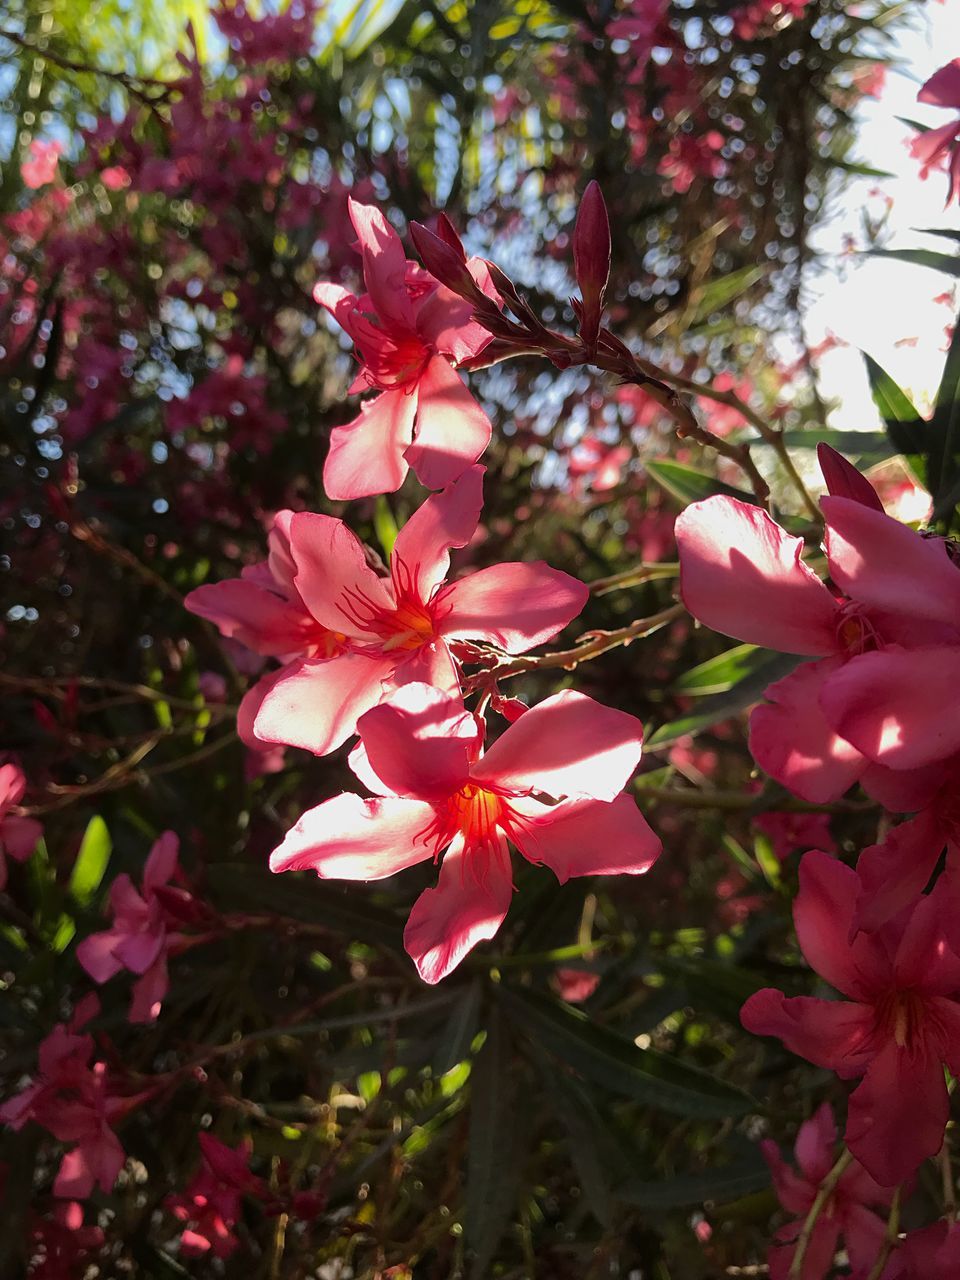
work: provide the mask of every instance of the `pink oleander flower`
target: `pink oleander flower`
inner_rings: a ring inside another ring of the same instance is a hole
[[[506,915],[513,890],[508,841],[529,862],[548,865],[563,883],[571,876],[645,873],[658,857],[662,847],[629,795],[619,794],[640,761],[643,728],[635,718],[573,691],[564,691],[527,710],[481,755],[483,727],[459,699],[424,684],[409,684],[359,719],[360,746],[351,754],[351,767],[376,798],[343,793],[306,812],[271,856],[272,871],[313,869],[321,878],[377,880],[444,854],[437,887],[424,891],[414,905],[404,933],[405,946],[424,981],[433,984],[445,977],[479,941],[493,938]]]
[[[115,921],[110,929],[87,937],[77,946],[77,958],[94,982],[102,984],[124,969],[141,976],[134,985],[129,1015],[130,1023],[148,1023],[157,1019],[168,988],[167,958],[171,949],[181,941],[181,935],[171,929],[183,917],[171,916],[165,896],[168,882],[176,873],[179,842],[175,833],[169,831],[162,834],[153,846],[145,864],[141,894],[135,889],[129,876],[123,873],[115,879],[110,889],[110,907]]]
[[[911,155],[921,162],[921,177],[925,179],[932,168],[946,167],[948,172],[948,187],[947,206],[955,199],[960,200],[960,57],[940,68],[925,82],[918,94],[918,102],[954,111],[955,118],[946,124],[920,133],[911,143]]]
[[[42,824],[37,820],[13,812],[23,797],[27,781],[22,770],[11,762],[0,767],[0,891],[6,886],[7,878],[6,858],[10,857],[19,862],[26,861],[32,854],[43,833]]]
[[[99,1003],[93,995],[79,1003],[69,1024],[56,1026],[39,1046],[37,1078],[0,1107],[0,1120],[16,1131],[31,1119],[48,1130],[57,1140],[71,1147],[63,1157],[53,1188],[55,1196],[81,1200],[88,1197],[96,1184],[104,1193],[111,1191],[126,1157],[112,1126],[138,1104],[139,1098],[115,1095],[104,1062],[88,1063],[94,1048],[93,1037],[78,1032],[99,1010]]]
[[[847,999],[789,998],[773,988],[759,991],[744,1004],[741,1015],[744,1027],[755,1034],[779,1037],[790,1051],[847,1079],[863,1078],[849,1100],[846,1136],[847,1146],[876,1181],[891,1188],[912,1176],[921,1162],[939,1151],[950,1110],[943,1069],[946,1064],[955,1075],[960,1065],[960,962],[945,941],[944,914],[948,907],[941,885],[874,933],[852,937],[860,885],[856,872],[825,853],[807,852],[800,865],[800,890],[794,904],[794,920],[800,948],[813,969]]]
[[[822,1206],[807,1247],[798,1280],[822,1280],[831,1270],[842,1238],[854,1275],[865,1280],[877,1258],[885,1235],[886,1222],[872,1210],[889,1206],[894,1190],[880,1186],[856,1160],[843,1173],[829,1199]],[[771,1280],[788,1280],[800,1231],[823,1182],[836,1161],[837,1130],[829,1104],[823,1102],[812,1118],[800,1126],[794,1149],[798,1173],[785,1162],[773,1140],[764,1140],[760,1148],[771,1170],[776,1194],[783,1208],[795,1218],[778,1230],[768,1256]]]
[[[551,979],[551,984],[566,1003],[577,1004],[582,1003],[593,995],[600,982],[600,975],[586,970],[563,967],[558,967]]]
[[[417,264],[407,260],[399,237],[377,208],[349,201],[350,216],[359,239],[367,293],[358,298],[340,286],[322,282],[314,288],[314,299],[328,310],[353,341],[362,367],[349,391],[379,390],[380,394],[365,403],[357,420],[333,429],[323,475],[325,491],[331,499],[350,499],[398,490],[411,467],[424,486],[436,490],[452,482],[484,452],[491,435],[491,423],[452,366],[480,352],[492,336],[471,319],[472,307],[439,284]],[[466,265],[473,278],[494,297],[485,266],[477,260]]]
[[[681,571],[681,594],[690,613],[708,626],[744,641],[814,659],[765,690],[766,703],[753,711],[750,724],[750,749],[760,766],[795,793],[817,804],[836,799],[858,780],[869,786],[873,764],[902,770],[925,765],[960,750],[960,717],[942,715],[960,683],[960,572],[942,538],[925,538],[886,515],[869,483],[831,449],[824,469],[832,492],[821,500],[826,522],[826,550],[831,578],[841,595],[834,595],[802,561],[803,539],[789,536],[759,507],[720,495],[689,506],[676,521]]]
[[[264,1201],[268,1196],[268,1190],[263,1181],[248,1169],[253,1144],[246,1138],[237,1148],[230,1148],[211,1134],[201,1132],[198,1136],[201,1152],[201,1166],[185,1193],[169,1196],[165,1202],[167,1207],[179,1221],[187,1224],[181,1235],[181,1253],[187,1257],[197,1257],[209,1253],[224,1260],[234,1253],[240,1242],[233,1230],[241,1215],[243,1196],[251,1196]]]
[[[52,182],[56,175],[59,157],[63,151],[63,145],[57,142],[46,142],[35,138],[29,145],[29,158],[21,164],[21,175],[24,183],[28,188],[37,189]]]
[[[399,532],[390,559],[390,577],[379,577],[370,566],[362,544],[340,519],[302,512],[289,520],[289,552],[295,572],[294,587],[315,626],[334,634],[337,651],[326,657],[306,657],[286,665],[266,689],[252,728],[257,738],[325,754],[341,744],[355,729],[357,719],[397,686],[421,680],[453,694],[461,688],[451,648],[459,640],[481,640],[515,655],[556,635],[584,606],[589,592],[581,582],[540,562],[496,564],[447,584],[450,547],[463,547],[475,533],[481,507],[483,467],[474,466],[442,492],[427,499]]]

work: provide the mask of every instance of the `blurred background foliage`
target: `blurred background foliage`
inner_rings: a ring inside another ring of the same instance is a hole
[[[3,1073],[9,1091],[34,1067],[36,1043],[90,985],[75,961],[76,941],[99,928],[108,884],[123,870],[138,881],[149,843],[166,827],[178,831],[189,887],[213,912],[212,939],[174,960],[171,992],[155,1027],[127,1027],[125,978],[106,986],[96,1034],[133,1081],[169,1072],[171,1085],[124,1123],[128,1166],[112,1196],[96,1193],[88,1219],[105,1227],[99,1274],[292,1276],[709,1277],[758,1263],[774,1203],[754,1141],[772,1115],[782,1136],[810,1115],[824,1080],[739,1031],[739,1004],[761,984],[808,990],[789,936],[789,822],[815,817],[824,837],[849,850],[872,837],[877,815],[854,800],[811,814],[750,772],[741,712],[774,676],[773,659],[677,622],[580,668],[523,675],[504,691],[535,701],[568,684],[642,718],[650,741],[636,793],[666,849],[648,877],[556,885],[546,870],[517,866],[517,896],[504,930],[436,991],[422,987],[399,943],[406,912],[434,869],[367,887],[269,875],[266,856],[301,810],[353,784],[343,753],[319,761],[293,749],[255,756],[237,741],[233,714],[251,672],[244,656],[181,606],[185,593],[263,558],[270,519],[282,507],[341,513],[381,556],[423,495],[412,478],[398,494],[341,507],[325,501],[319,476],[330,427],[354,417],[349,349],[311,300],[317,280],[358,281],[347,195],[382,206],[400,231],[444,208],[469,245],[515,277],[549,325],[573,326],[570,230],[586,181],[601,182],[614,230],[608,325],[638,352],[686,380],[708,427],[735,442],[756,440],[758,417],[803,449],[826,437],[866,464],[896,452],[884,435],[831,432],[802,328],[805,278],[823,269],[810,238],[858,163],[852,114],[923,4],[832,0],[674,0],[673,4],[514,0],[354,0],[293,8],[7,0],[0,26],[0,311],[1,747],[22,761],[46,841],[2,893]],[[743,479],[735,467],[677,438],[653,400],[595,374],[522,358],[470,376],[494,420],[481,536],[458,557],[460,567],[539,557],[592,583],[650,563],[619,589],[598,589],[568,637],[656,614],[674,598],[672,519],[686,502]],[[179,1257],[165,1198],[190,1180],[201,1126],[234,1145],[247,1135],[264,1177],[317,1195],[312,1216],[272,1218],[248,1203],[238,1253],[225,1262]],[[49,1205],[52,1155],[29,1130],[2,1138],[9,1204],[0,1271],[24,1267],[31,1216]],[[800,515],[775,450],[755,450],[786,517]],[[60,148],[47,182],[28,181],[37,143]],[[775,842],[757,818],[780,814]]]

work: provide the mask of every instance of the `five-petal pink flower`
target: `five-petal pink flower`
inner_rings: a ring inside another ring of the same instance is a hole
[[[755,759],[772,776],[805,799],[818,803],[834,800],[859,779],[869,790],[873,764],[901,769],[924,765],[960,750],[960,716],[943,716],[960,686],[960,572],[942,538],[925,538],[885,514],[862,490],[847,485],[821,500],[826,522],[826,550],[831,578],[843,596],[834,595],[801,558],[803,540],[789,535],[757,506],[721,495],[689,506],[675,523],[681,566],[681,593],[690,613],[707,625],[743,641],[815,659],[766,689],[766,702],[751,715],[750,746]],[[826,470],[832,488],[838,488],[835,471]]]
[[[513,889],[509,844],[531,863],[548,865],[562,882],[572,876],[645,873],[658,857],[662,847],[630,796],[621,793],[640,760],[643,726],[633,717],[572,691],[562,692],[529,709],[482,754],[482,727],[459,699],[422,683],[407,685],[359,720],[361,743],[350,756],[354,771],[375,795],[371,800],[346,792],[306,812],[271,857],[272,871],[312,869],[322,878],[376,880],[444,854],[437,887],[425,890],[413,907],[403,940],[424,981],[435,984],[448,974],[479,941],[493,938],[507,913]]]
[[[853,1154],[882,1186],[895,1186],[913,1175],[922,1160],[939,1152],[950,1110],[943,1065],[956,1074],[960,1067],[960,961],[946,943],[944,920],[946,905],[940,886],[872,934],[861,932],[851,940],[860,889],[857,873],[823,852],[811,851],[800,862],[800,890],[794,904],[794,921],[801,950],[814,970],[847,998],[838,1001],[809,997],[788,998],[775,989],[760,990],[743,1005],[743,1026],[752,1033],[779,1037],[789,1050],[847,1079],[864,1077],[849,1101],[846,1142]]]
[[[314,299],[326,307],[353,341],[362,367],[350,390],[378,389],[379,395],[365,403],[357,420],[333,430],[323,475],[326,494],[332,499],[350,499],[398,490],[411,467],[424,486],[435,490],[449,484],[481,456],[491,437],[491,422],[452,366],[480,353],[492,336],[471,318],[472,308],[406,257],[399,237],[378,209],[350,200],[350,216],[360,244],[366,293],[359,298],[337,285],[322,282],[314,288]],[[466,266],[475,280],[490,296],[495,296],[485,266],[477,259]]]
[[[852,1162],[845,1170],[816,1217],[797,1280],[822,1280],[832,1269],[841,1237],[855,1276],[867,1278],[879,1254],[885,1234],[885,1222],[873,1209],[890,1205],[893,1189],[881,1187],[857,1160]],[[824,1102],[810,1119],[800,1126],[794,1149],[799,1172],[787,1165],[774,1141],[766,1140],[760,1146],[771,1171],[780,1205],[795,1218],[777,1231],[768,1256],[771,1280],[789,1280],[800,1231],[836,1158],[837,1130],[829,1104]]]
[[[147,1023],[156,1020],[168,988],[167,955],[180,939],[171,929],[172,919],[165,903],[163,890],[176,871],[179,843],[176,834],[169,831],[162,834],[154,845],[145,864],[141,894],[135,889],[129,875],[121,874],[113,882],[110,893],[110,905],[114,919],[112,928],[85,938],[77,947],[77,957],[84,970],[98,983],[104,983],[124,968],[140,976],[134,985],[129,1017],[131,1023]]]
[[[422,681],[452,693],[460,689],[450,645],[464,639],[484,641],[515,655],[554,636],[583,609],[588,589],[575,579],[540,562],[498,564],[447,583],[450,548],[465,546],[476,529],[481,506],[483,468],[475,465],[441,493],[429,497],[399,531],[390,559],[390,577],[380,577],[370,566],[362,544],[339,518],[301,512],[289,521],[289,548],[295,568],[294,587],[315,621],[335,634],[341,649],[328,658],[307,658],[289,665],[270,683],[254,722],[254,733],[260,740],[305,748],[320,755],[333,750],[353,732],[359,717],[399,684]]]

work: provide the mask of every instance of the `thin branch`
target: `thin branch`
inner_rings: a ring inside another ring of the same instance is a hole
[[[799,1234],[796,1247],[789,1271],[789,1280],[798,1280],[803,1272],[803,1264],[818,1220],[834,1191],[841,1177],[853,1160],[853,1156],[849,1149],[845,1148],[832,1168],[822,1181]]]

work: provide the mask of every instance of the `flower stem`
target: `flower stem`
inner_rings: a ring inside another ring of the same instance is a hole
[[[829,1200],[843,1174],[854,1158],[849,1150],[845,1147],[839,1158],[821,1183],[819,1189],[798,1236],[796,1249],[789,1270],[789,1280],[798,1280],[802,1273],[803,1265],[816,1225],[821,1213]]]

